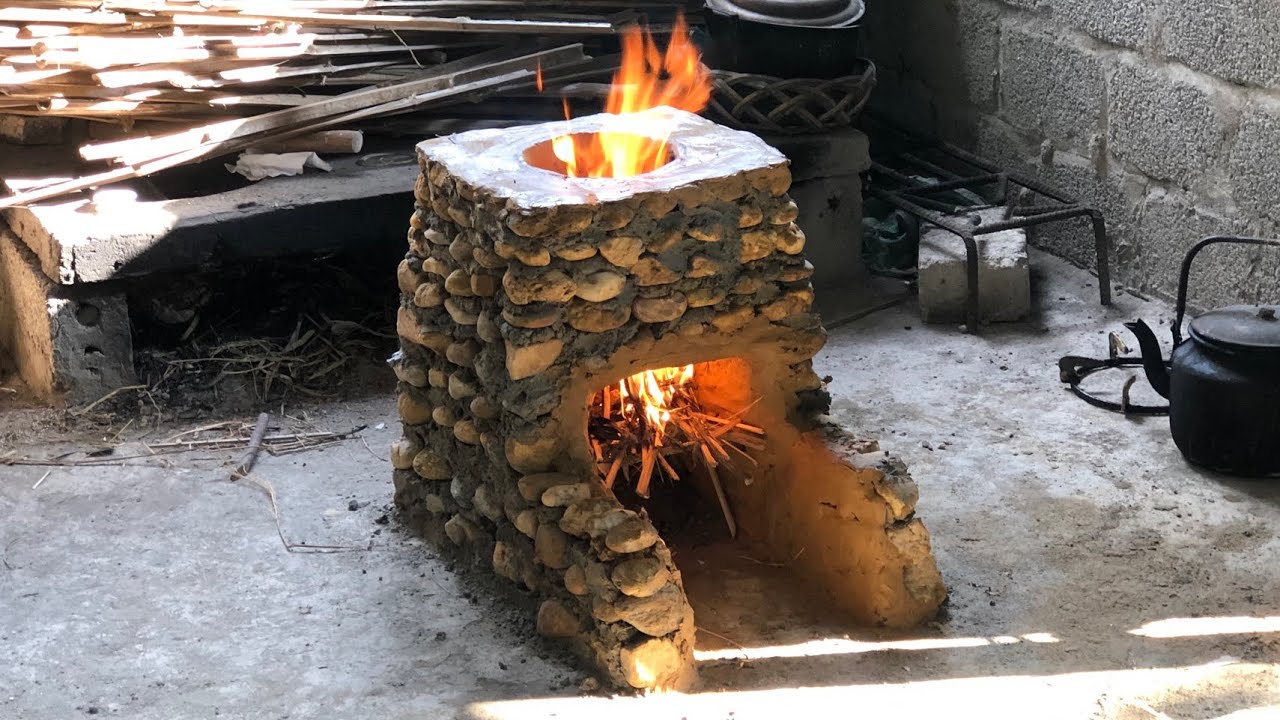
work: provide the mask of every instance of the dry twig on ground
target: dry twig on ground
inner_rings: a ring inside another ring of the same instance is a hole
[[[158,456],[242,448],[252,436],[244,434],[254,427],[242,422],[232,423],[219,423],[172,436],[181,439],[142,445],[148,452],[123,455],[116,454],[114,447],[92,451],[87,458],[75,459],[70,457],[84,452],[65,453],[51,458],[37,458],[8,455],[0,457],[0,465],[59,467],[98,467],[131,465],[124,461],[152,459]],[[333,446],[346,440],[356,438],[367,426],[361,425],[344,432],[283,433],[262,436],[261,447],[274,457]],[[221,437],[206,438],[192,436],[223,429],[224,433]],[[225,434],[225,430],[233,428],[233,434]]]
[[[267,480],[258,477],[251,474],[243,478],[245,482],[251,483],[267,494],[269,501],[278,536],[286,552],[301,554],[328,554],[352,552],[366,552],[372,550],[372,543],[362,546],[338,545],[316,545],[301,543],[293,543],[286,538],[283,530],[278,500],[274,485]]]

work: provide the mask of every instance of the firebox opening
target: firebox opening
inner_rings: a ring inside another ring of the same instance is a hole
[[[653,171],[666,165],[675,157],[667,140],[635,133],[612,131],[560,135],[529,147],[524,152],[524,161],[533,167],[571,177],[630,177]]]
[[[818,589],[800,573],[801,557],[769,527],[773,521],[769,509],[798,477],[778,456],[786,433],[769,420],[768,386],[754,381],[751,363],[738,357],[646,370],[599,389],[589,400],[588,438],[599,478],[625,507],[645,513],[669,549],[700,627],[705,623],[742,640],[765,642],[777,637],[781,626],[840,628],[842,621]],[[721,649],[714,636],[697,637],[698,648]]]
[[[729,359],[710,362],[645,370],[601,388],[590,399],[588,437],[600,482],[625,504],[637,509],[643,507],[660,531],[665,529],[675,534],[699,525],[696,534],[708,539],[714,536],[736,537],[738,529],[730,497],[737,484],[750,485],[759,462],[752,456],[766,449],[765,430],[745,419],[754,404],[750,396],[749,372],[744,361]],[[704,510],[710,510],[710,529],[720,530],[709,534]]]

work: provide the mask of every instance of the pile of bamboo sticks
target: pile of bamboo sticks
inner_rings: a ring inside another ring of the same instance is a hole
[[[646,0],[639,5],[613,0],[581,0],[572,3],[543,0],[22,0],[0,4],[0,114],[78,118],[142,128],[118,142],[91,144],[81,153],[86,161],[109,161],[116,169],[92,180],[100,184],[242,149],[238,140],[253,136],[346,127],[357,121],[439,107],[529,89],[539,68],[566,82],[556,71],[574,67],[581,73],[589,59],[581,43],[605,45],[618,30],[642,19],[660,27],[671,20],[686,0]],[[0,198],[0,206],[38,201],[41,197]],[[607,79],[609,68],[598,66],[585,79]],[[44,198],[81,189],[82,182]],[[517,44],[523,51],[494,52]]]
[[[407,79],[427,66],[510,41],[511,36],[585,37],[610,34],[639,16],[621,3],[598,0],[575,4],[571,10],[544,2],[523,3],[506,0],[250,0],[221,2],[178,0],[26,0],[0,7],[0,109],[10,113],[96,118],[142,117],[181,120],[204,115],[252,112],[254,108],[291,106],[306,100],[299,88],[367,85]]]
[[[685,383],[671,388],[671,399],[665,407],[669,420],[660,427],[649,421],[642,407],[641,380],[634,376],[623,381],[620,387],[607,386],[594,396],[590,407],[589,436],[598,471],[606,488],[612,489],[621,477],[640,498],[648,498],[655,478],[677,483],[685,473],[704,472],[713,486],[730,535],[736,536],[737,526],[723,488],[720,468],[729,469],[731,476],[750,483],[752,470],[758,463],[750,452],[765,450],[764,429],[743,422],[742,418],[751,406],[734,413],[724,413],[700,403],[692,384]]]
[[[539,69],[558,70],[580,66],[590,62],[579,44],[532,52],[497,50],[439,65],[418,79],[386,86],[365,88],[334,96],[322,96],[300,106],[280,109],[247,118],[216,121],[157,135],[145,135],[107,142],[90,142],[79,149],[84,160],[110,162],[111,169],[31,187],[0,199],[0,208],[29,204],[146,175],[174,167],[235,152],[254,146],[348,125],[362,120],[451,103],[533,85]]]

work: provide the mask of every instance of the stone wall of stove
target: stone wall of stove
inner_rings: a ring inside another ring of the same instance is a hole
[[[906,627],[932,615],[945,596],[923,524],[914,515],[915,488],[904,469],[819,421],[828,399],[810,361],[825,342],[825,331],[811,307],[814,297],[795,205],[786,194],[792,179],[784,157],[755,138],[687,115],[680,162],[652,192],[626,192],[614,199],[580,192],[580,185],[522,165],[519,142],[485,130],[423,144],[407,255],[397,270],[402,297],[397,326],[402,350],[393,358],[404,437],[392,448],[397,505],[435,540],[544,598],[537,623],[544,636],[566,638],[614,684],[640,688],[685,686],[692,676],[693,618],[672,553],[645,515],[624,508],[600,481],[586,444],[587,399],[598,389],[644,369],[734,359],[714,366],[747,368],[721,383],[759,396],[738,398],[746,420],[766,430],[770,449],[756,460],[762,467],[758,482],[728,487],[744,531],[772,544],[784,560],[810,548],[800,565],[860,622]],[[529,193],[558,192],[566,192],[564,204],[529,203]],[[530,144],[545,137],[546,128],[523,130]],[[737,152],[737,164],[723,160],[726,149]]]

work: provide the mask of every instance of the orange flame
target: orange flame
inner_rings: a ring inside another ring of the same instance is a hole
[[[614,75],[606,105],[606,112],[620,116],[662,106],[667,106],[691,112],[700,112],[710,99],[712,85],[709,71],[700,61],[700,55],[689,37],[687,24],[682,16],[678,16],[665,54],[660,53],[649,30],[638,27],[627,28],[622,34],[622,56],[619,70]],[[641,132],[627,131],[627,122],[618,121],[598,133],[553,138],[554,155],[566,164],[566,174],[572,177],[629,177],[654,170],[667,163],[669,130],[646,128]],[[570,117],[566,100],[566,118]]]
[[[664,431],[671,418],[671,408],[676,392],[692,381],[694,374],[694,365],[687,365],[682,367],[670,367],[643,371],[619,382],[619,395],[624,416],[643,415],[649,427],[654,430],[656,445],[660,446]]]

